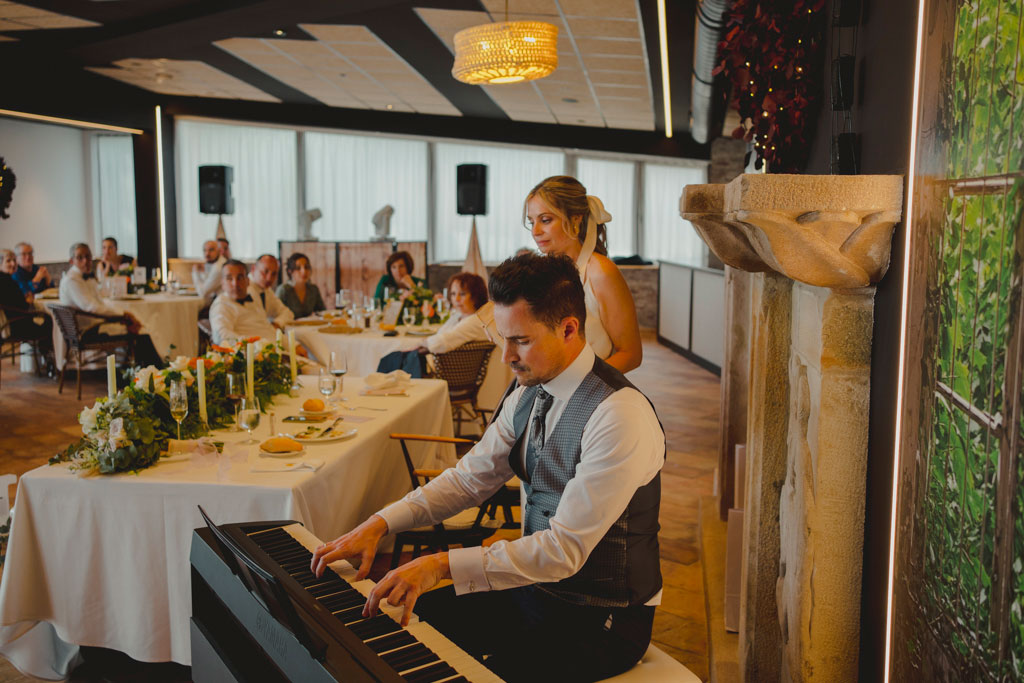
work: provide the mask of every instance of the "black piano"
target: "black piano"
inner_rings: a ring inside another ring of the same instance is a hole
[[[404,629],[390,611],[365,620],[360,614],[372,581],[352,583],[356,571],[326,572],[319,580],[310,572],[311,550],[321,543],[298,523],[289,521],[215,525],[207,519],[208,526],[194,531],[191,548],[192,611],[191,626],[192,676],[195,683],[234,682],[317,682],[500,683],[499,678],[425,622],[416,621]]]

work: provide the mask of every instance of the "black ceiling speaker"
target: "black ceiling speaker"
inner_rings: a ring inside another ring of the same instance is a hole
[[[457,211],[459,215],[487,215],[487,166],[482,164],[462,164],[457,167]]]
[[[231,166],[217,165],[199,166],[199,192],[200,212],[204,214],[233,214],[234,204],[231,188],[233,177],[233,170]]]
[[[849,110],[852,106],[854,98],[854,81],[855,59],[853,55],[844,54],[833,59],[831,67],[831,110],[836,111],[842,111]]]

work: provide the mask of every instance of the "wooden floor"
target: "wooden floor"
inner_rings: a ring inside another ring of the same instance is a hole
[[[700,497],[712,493],[713,475],[717,460],[719,397],[719,378],[657,343],[652,334],[644,337],[644,364],[628,376],[654,403],[667,435],[669,454],[662,476],[661,532],[660,537],[664,588],[663,603],[656,613],[653,638],[657,646],[683,663],[703,680],[708,678],[704,591],[699,557],[698,508]],[[0,388],[0,473],[21,474],[44,463],[49,456],[81,434],[76,420],[79,409],[105,392],[105,376],[100,370],[84,374],[82,401],[76,401],[72,374],[62,395],[58,395],[55,381],[20,373],[8,363],[3,366]],[[86,665],[77,670],[73,680],[92,681],[120,681],[143,680],[178,681],[187,679],[187,668],[135,664],[106,651],[87,654]],[[22,675],[0,656],[0,683],[39,680]],[[383,556],[375,564],[375,570],[386,565]]]

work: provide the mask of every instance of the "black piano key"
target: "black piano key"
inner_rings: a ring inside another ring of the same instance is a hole
[[[450,665],[442,661],[438,662],[412,672],[403,675],[403,678],[411,683],[430,683],[458,674]]]
[[[462,676],[458,676],[457,678],[450,679],[444,682],[446,683],[472,683]]]
[[[331,612],[344,624],[351,624],[365,619],[362,615],[363,605],[358,605],[347,609],[338,610]],[[361,639],[365,640],[368,638],[363,638]]]
[[[414,637],[405,630],[394,633],[368,641],[366,645],[371,648],[374,652],[379,654],[385,652],[412,644],[419,643]]]
[[[417,644],[396,653],[391,653],[382,656],[382,659],[398,672],[408,671],[415,668],[434,662],[439,661],[439,657],[432,651],[424,646]]]
[[[323,596],[334,595],[340,592],[345,592],[348,587],[338,582],[332,582],[309,589],[309,591],[314,597],[318,599]]]
[[[336,612],[345,609],[365,604],[365,598],[357,592],[354,595],[347,593],[335,595],[321,599],[318,601],[332,612]]]
[[[378,614],[378,615],[349,626],[350,630],[358,637],[362,640],[367,640],[372,637],[386,634],[401,629],[400,625],[388,616],[384,614]]]

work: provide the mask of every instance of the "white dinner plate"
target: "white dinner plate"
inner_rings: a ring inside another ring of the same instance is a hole
[[[329,443],[347,439],[354,437],[358,431],[357,429],[351,429],[344,431],[336,430],[332,432],[325,437],[307,438],[303,438],[293,434],[292,438],[303,443],[310,443],[314,444]]]
[[[408,328],[405,333],[407,336],[411,336],[424,337],[431,336],[435,334],[434,330],[427,328]]]
[[[258,453],[260,457],[281,458],[297,458],[303,456],[306,452],[305,448],[301,449],[298,451],[291,451],[279,453],[267,451],[263,449],[262,445],[259,446]]]

